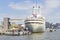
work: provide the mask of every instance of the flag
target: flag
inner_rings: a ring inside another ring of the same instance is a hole
[[[36,19],[37,15],[38,14],[32,14],[34,18],[35,17]]]

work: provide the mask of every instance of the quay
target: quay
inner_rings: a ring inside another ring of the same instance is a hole
[[[4,33],[0,33],[0,35],[4,35],[15,36],[26,35],[31,35],[33,33],[29,32],[6,32]]]

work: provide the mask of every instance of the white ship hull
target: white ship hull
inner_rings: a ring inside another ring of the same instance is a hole
[[[33,9],[33,14],[30,16],[26,18],[25,22],[25,26],[29,28],[27,29],[33,32],[44,32],[45,30],[45,17],[43,17],[43,16],[38,13],[40,13],[39,8],[40,10],[40,6],[33,7],[34,11]]]
[[[29,30],[33,32],[44,32],[45,30],[45,24],[26,24],[26,28],[27,26]]]

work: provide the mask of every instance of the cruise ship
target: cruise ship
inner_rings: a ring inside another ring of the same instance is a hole
[[[25,20],[25,27],[28,28],[29,31],[34,32],[40,32],[38,33],[42,32],[45,32],[45,17],[43,17],[40,13],[40,6],[34,7],[33,5],[33,10],[32,15],[27,17]]]

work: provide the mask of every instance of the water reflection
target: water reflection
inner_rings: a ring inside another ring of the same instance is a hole
[[[45,36],[45,33],[33,33],[35,34],[29,35],[27,36],[27,40],[43,40]]]
[[[55,30],[57,31],[51,32],[39,33],[35,33],[31,35],[27,35],[17,36],[8,36],[0,35],[0,40],[60,40],[60,30]]]

